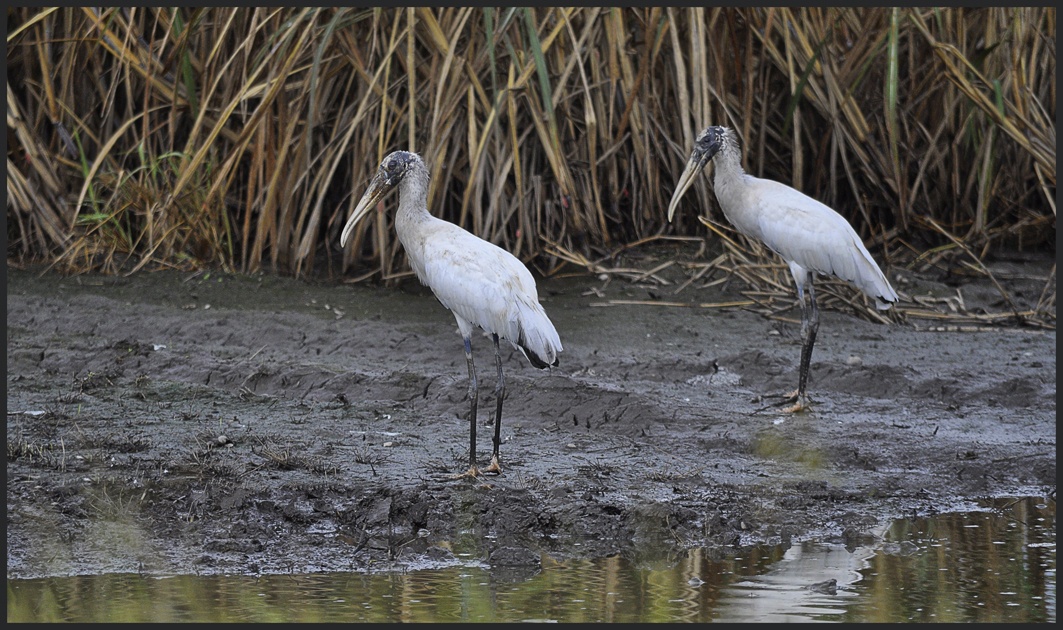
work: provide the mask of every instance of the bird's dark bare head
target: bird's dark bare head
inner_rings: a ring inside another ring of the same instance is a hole
[[[719,126],[710,126],[701,131],[698,135],[686,167],[679,178],[668,208],[668,220],[671,221],[682,196],[693,184],[696,177],[709,162],[723,149],[734,147],[736,142],[730,129]]]
[[[380,165],[377,177],[379,178],[380,184],[389,188],[396,186],[409,173],[415,170],[425,170],[424,163],[420,156],[415,153],[404,151],[395,151],[386,156]]]
[[[710,126],[700,132],[695,142],[695,146],[693,150],[691,158],[698,163],[700,167],[704,167],[725,145],[733,141],[733,137],[728,128],[720,126]]]
[[[355,225],[390,192],[406,179],[412,177],[416,184],[426,188],[429,176],[427,168],[421,158],[415,153],[404,151],[396,151],[385,157],[344,227],[341,234],[341,246],[345,246]]]

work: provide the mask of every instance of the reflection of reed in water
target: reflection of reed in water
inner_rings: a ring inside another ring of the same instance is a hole
[[[861,620],[887,622],[931,621],[936,622],[983,622],[1007,620],[1013,622],[1046,622],[1055,618],[1055,503],[1043,497],[991,499],[981,502],[982,511],[961,512],[895,521],[885,534],[882,549],[872,560],[864,586],[867,596],[859,606]]]
[[[1055,502],[1036,499],[987,501],[986,510],[896,521],[884,532],[879,543],[847,551],[842,545],[810,542],[739,549],[693,549],[670,564],[644,557],[637,563],[626,557],[570,560],[543,554],[540,572],[530,572],[525,581],[496,580],[474,554],[457,545],[447,567],[397,573],[358,574],[179,576],[158,579],[134,573],[8,581],[8,621],[340,621],[386,622],[523,621],[531,620],[640,622],[779,621],[918,622],[979,621],[1051,622],[1055,620]],[[824,583],[834,579],[834,595]],[[455,556],[464,566],[452,566]]]
[[[821,620],[872,622],[984,622],[1011,620],[1018,622],[1047,622],[1055,619],[1055,503],[1041,498],[986,500],[978,510],[894,521],[884,532],[879,544],[848,551],[842,546],[809,542],[794,545],[759,575],[751,568],[744,579],[736,579],[724,587],[711,615],[714,620],[769,622]]]

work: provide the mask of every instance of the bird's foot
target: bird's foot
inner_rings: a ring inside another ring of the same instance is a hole
[[[502,474],[502,469],[500,465],[500,461],[498,455],[493,455],[489,466],[481,471],[483,473]]]
[[[806,395],[795,392],[782,404],[793,403],[781,409],[782,413],[798,413],[810,410],[811,406],[811,401]]]
[[[796,413],[809,410],[812,404],[810,399],[805,395],[800,395],[797,389],[791,392],[783,394],[771,394],[766,396],[773,398],[783,399],[777,402],[772,402],[756,410],[758,413],[770,409],[782,407],[781,413]]]
[[[781,399],[781,402],[774,402],[767,406],[777,406],[794,402],[798,400],[798,391],[796,389],[788,393],[766,394],[765,393],[764,398],[775,399]]]
[[[481,472],[479,468],[474,465],[472,465],[465,473],[453,475],[450,476],[450,479],[457,480],[468,478],[474,478],[481,477],[483,473]]]

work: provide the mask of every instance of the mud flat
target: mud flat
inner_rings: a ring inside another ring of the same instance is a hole
[[[8,578],[134,571],[149,573],[261,573],[414,569],[479,558],[494,567],[534,567],[542,555],[668,557],[698,545],[725,550],[741,544],[815,538],[860,543],[894,517],[964,509],[981,497],[1054,493],[1056,474],[1056,330],[1007,327],[947,331],[909,324],[879,325],[840,311],[824,311],[810,375],[813,412],[790,417],[775,412],[773,395],[794,389],[800,347],[796,308],[774,320],[736,308],[681,308],[609,302],[652,300],[645,286],[587,275],[540,280],[540,295],[566,346],[558,369],[536,371],[515,351],[504,356],[508,390],[502,422],[504,475],[480,481],[448,479],[467,465],[466,366],[454,320],[414,279],[391,288],[309,282],[268,276],[159,272],[126,277],[66,276],[8,267],[7,424]],[[481,382],[480,460],[490,454],[494,371],[489,339],[474,340]],[[901,292],[961,292],[968,310],[982,301],[999,312],[998,292],[985,280],[957,287],[910,275]],[[1046,260],[1022,264],[1012,287],[1015,298],[1036,303],[1052,264]],[[724,301],[718,287],[690,288],[672,298],[692,304]]]

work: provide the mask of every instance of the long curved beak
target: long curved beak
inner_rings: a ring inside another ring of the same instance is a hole
[[[697,176],[708,162],[710,161],[712,156],[695,149],[691,156],[685,169],[681,175],[669,204],[667,217],[669,222],[671,222],[679,201],[682,196],[693,184]]]
[[[371,181],[368,188],[359,201],[343,229],[340,238],[341,247],[345,246],[355,225],[385,196],[394,188],[394,185],[381,170]]]

